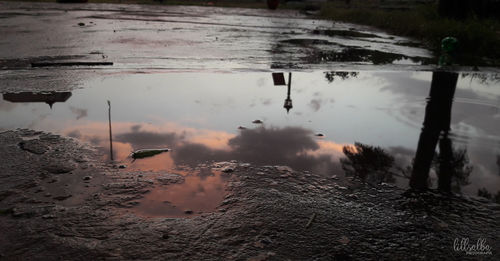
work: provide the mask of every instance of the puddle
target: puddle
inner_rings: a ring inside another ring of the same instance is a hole
[[[214,211],[220,204],[224,198],[225,194],[225,185],[229,176],[216,170],[207,167],[196,170],[190,170],[189,174],[186,173],[182,181],[171,184],[167,181],[165,182],[161,174],[156,181],[156,186],[139,201],[139,205],[131,211],[142,216],[151,217],[188,217]]]
[[[90,76],[82,88],[73,92],[36,94],[4,93],[0,105],[0,129],[28,128],[56,133],[76,138],[100,147],[105,151],[109,150],[108,135],[107,100],[111,101],[114,155],[117,160],[126,165],[128,170],[151,171],[182,175],[185,182],[165,185],[160,184],[142,200],[137,210],[144,216],[182,216],[185,210],[192,210],[194,214],[209,211],[219,204],[224,195],[225,176],[207,166],[214,162],[235,160],[260,165],[285,165],[297,170],[305,170],[327,176],[336,175],[342,176],[343,171],[339,159],[344,157],[343,147],[359,142],[382,148],[394,158],[394,170],[401,170],[410,165],[416,153],[426,112],[433,72],[367,72],[318,71],[314,72],[293,72],[290,90],[285,84],[274,85],[272,73],[156,73],[100,75]],[[499,75],[459,73],[451,109],[451,121],[442,128],[450,127],[451,131],[448,137],[452,145],[452,151],[462,151],[466,159],[462,170],[470,169],[466,182],[462,183],[460,190],[464,193],[475,195],[480,187],[496,194],[500,185],[500,101]],[[128,157],[133,150],[167,148],[173,149],[155,156],[133,161]],[[406,187],[409,180],[396,176],[396,184]],[[432,185],[437,187],[435,168],[431,168]],[[288,72],[283,77],[288,83]]]

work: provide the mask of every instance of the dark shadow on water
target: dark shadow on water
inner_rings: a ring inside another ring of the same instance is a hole
[[[451,142],[448,137],[450,130],[452,104],[458,78],[458,73],[439,71],[433,73],[429,97],[426,107],[423,125],[419,140],[410,181],[410,187],[417,190],[423,190],[427,189],[428,185],[429,172],[435,155],[435,149],[439,140],[441,151],[441,163],[439,181],[439,190],[450,192],[451,186],[451,171],[450,160],[452,156]]]
[[[324,72],[325,77],[328,82],[331,83],[335,81],[335,79],[345,80],[353,78],[356,78],[359,74],[359,72],[355,72],[339,71],[332,71],[328,72]]]
[[[17,103],[34,103],[43,102],[47,104],[52,108],[53,104],[57,102],[65,102],[71,97],[72,93],[70,92],[43,92],[39,93],[31,92],[22,92],[18,93],[3,93],[3,99],[10,102]]]

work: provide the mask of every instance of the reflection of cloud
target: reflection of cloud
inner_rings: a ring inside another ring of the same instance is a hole
[[[16,105],[16,104],[9,102],[6,101],[2,99],[1,101],[0,99],[0,111],[9,111],[13,109]]]
[[[313,99],[313,101],[312,99],[308,105],[313,109],[313,111],[317,112],[321,107],[321,103],[323,101],[320,99]]]
[[[264,78],[259,78],[257,81],[257,86],[259,87],[263,87],[266,83],[266,79]]]
[[[176,164],[184,164],[192,166],[195,166],[201,163],[213,161],[221,161],[226,160],[230,155],[225,151],[214,149],[212,149],[205,145],[201,144],[185,143],[178,147],[172,152],[172,156]]]
[[[113,124],[113,131],[118,134],[114,135],[113,145],[116,159],[124,159],[136,147],[158,147],[167,145],[174,151],[138,161],[133,164],[145,164],[144,169],[149,167],[159,169],[166,169],[166,166],[181,165],[195,166],[201,163],[216,161],[236,160],[261,165],[287,165],[297,170],[307,170],[322,174],[342,173],[337,160],[341,154],[341,145],[328,141],[315,139],[312,131],[297,127],[273,128],[258,127],[254,129],[241,130],[238,135],[220,131],[189,128],[170,123],[154,127],[145,124],[139,125],[132,123],[117,122]],[[105,148],[109,147],[107,123],[102,122],[75,126],[65,132],[66,134]],[[202,172],[200,176],[210,176],[213,174]]]
[[[72,113],[76,115],[76,119],[78,120],[84,117],[87,117],[87,109],[83,109],[71,106],[70,105],[70,109]]]
[[[229,141],[229,144],[234,151],[241,155],[251,155],[255,157],[262,157],[269,159],[268,156],[272,158],[284,158],[293,157],[308,150],[316,150],[320,147],[312,137],[313,133],[311,131],[301,128],[296,127],[276,128],[271,128],[267,129],[263,127],[255,129],[243,131],[237,136]],[[274,155],[264,156],[268,151],[272,151]]]
[[[73,130],[75,131],[71,131],[66,134],[66,135],[70,137],[79,139],[82,136],[80,131],[78,130]]]
[[[399,167],[405,168],[406,166],[410,166],[415,155],[415,150],[414,150],[399,146],[393,146],[395,147],[391,147],[387,148],[388,153],[392,155],[394,157],[395,161],[395,165]]]
[[[175,163],[194,165],[212,160],[217,161],[236,160],[253,163],[259,165],[287,165],[298,170],[309,170],[325,174],[340,171],[340,167],[329,152],[326,143],[322,144],[327,149],[322,153],[320,145],[314,139],[311,131],[301,128],[294,127],[278,128],[273,128],[267,129],[262,127],[260,128],[241,131],[239,135],[229,140],[228,143],[230,150],[223,150],[213,149],[207,146],[201,144],[187,143],[182,145],[174,151],[173,155]],[[329,148],[333,150],[334,145]]]
[[[130,143],[135,148],[158,148],[166,146],[170,146],[175,144],[179,141],[183,139],[184,137],[172,132],[173,133],[161,133],[149,131],[140,131],[141,125],[133,125],[131,128],[131,132],[118,134],[113,138],[117,141]]]
[[[469,88],[464,89],[459,81],[459,85],[455,91],[452,116],[452,128],[461,123],[465,123],[481,129],[491,135],[497,136],[498,128],[500,124],[500,119],[494,117],[499,111],[498,101],[499,97],[494,95],[487,95]],[[409,74],[393,73],[389,74],[379,74],[386,81],[384,86],[380,91],[389,91],[395,94],[401,95],[404,103],[401,107],[401,114],[412,121],[416,121],[415,112],[424,112],[425,105],[421,106],[418,108],[412,108],[415,106],[412,102],[416,97],[423,98],[429,96],[429,90],[431,85],[432,73],[426,73],[425,77],[427,80],[412,78]],[[420,126],[421,122],[414,122]]]
[[[142,126],[139,124],[131,126],[131,131],[134,132],[138,132]]]
[[[265,106],[270,105],[272,104],[272,99],[268,98],[270,99],[261,99],[262,106],[263,105],[267,105]]]
[[[215,176],[215,175],[210,168],[202,168],[198,174],[197,175],[201,180],[205,180],[206,178],[211,176]]]

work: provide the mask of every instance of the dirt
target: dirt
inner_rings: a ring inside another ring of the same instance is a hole
[[[234,161],[213,164],[212,168],[227,175],[226,196],[214,211],[200,214],[193,213],[183,218],[147,218],[133,213],[139,201],[152,189],[158,177],[165,187],[184,182],[172,173],[127,171],[102,161],[96,149],[70,138],[29,130],[17,130],[0,133],[1,172],[0,177],[0,253],[2,260],[188,260],[389,260],[451,260],[498,259],[500,246],[498,226],[500,215],[500,206],[475,199],[457,196],[444,196],[436,193],[412,194],[386,184],[371,188],[353,181],[321,176],[307,172],[298,172],[284,166],[255,166]],[[456,239],[468,238],[473,242],[483,238],[493,253],[479,256],[467,255],[463,252],[454,250],[453,244]]]

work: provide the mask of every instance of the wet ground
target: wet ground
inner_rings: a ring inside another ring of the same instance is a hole
[[[498,256],[499,241],[498,222],[500,215],[498,205],[462,197],[448,197],[430,192],[419,196],[402,194],[403,190],[387,185],[372,188],[356,183],[347,183],[308,172],[298,172],[284,166],[270,166],[258,167],[247,163],[223,162],[202,166],[215,172],[222,172],[226,181],[223,200],[214,211],[206,213],[190,213],[188,218],[148,217],[137,213],[134,208],[155,192],[155,184],[178,184],[184,182],[173,172],[138,172],[103,164],[95,150],[59,136],[25,130],[4,132],[0,134],[0,149],[3,156],[0,191],[0,227],[2,231],[0,250],[2,259],[11,260],[26,259],[45,260],[67,259],[76,260],[129,260],[133,259],[154,260],[289,260],[372,260],[376,259],[395,260],[407,259],[418,260],[475,260],[480,256],[481,260],[495,260]],[[467,254],[454,243],[469,239],[474,245],[477,240],[482,240],[482,254]],[[33,145],[21,148],[18,143],[30,140]],[[50,190],[54,186],[64,188],[63,192]]]
[[[494,195],[500,189],[500,79],[495,68],[481,68],[482,73],[459,67],[449,126],[452,149],[466,155],[457,164],[469,181],[456,187],[466,196],[445,197],[432,193],[402,196],[408,182],[404,172],[415,156],[434,74],[433,57],[414,40],[389,35],[370,28],[313,19],[296,11],[277,11],[217,8],[96,4],[71,5],[0,2],[0,34],[7,36],[0,39],[0,146],[1,152],[0,229],[6,233],[0,239],[0,257],[10,259],[148,259],[170,259],[323,260],[412,259],[439,259],[476,258],[453,248],[455,238],[485,239],[493,254],[480,254],[480,258],[498,257],[498,206],[483,198],[474,197],[482,187]],[[343,147],[357,142],[381,147],[395,158],[395,185],[366,186],[345,178],[340,161]],[[133,160],[130,152],[146,148],[169,148],[173,150],[151,157]],[[114,162],[109,156],[108,100],[111,104]],[[431,173],[431,186],[436,187],[436,167]]]
[[[66,62],[74,60],[92,62],[113,62],[113,68],[189,70],[237,70],[252,71],[283,67],[304,68],[331,65],[339,65],[350,60],[361,65],[396,63],[418,64],[432,55],[427,50],[413,46],[418,45],[415,41],[359,26],[314,19],[301,14],[297,11],[274,11],[258,9],[220,8],[169,6],[90,4],[73,5],[20,3],[1,2],[0,18],[2,22],[0,32],[5,36],[0,42],[0,68],[6,69],[30,67],[30,63],[53,61]]]

